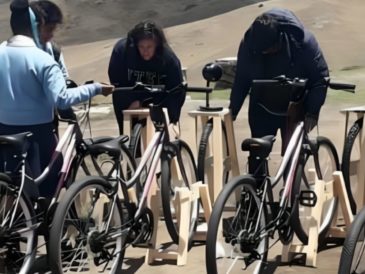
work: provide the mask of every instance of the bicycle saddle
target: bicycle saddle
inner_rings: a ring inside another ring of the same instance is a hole
[[[31,142],[30,142],[32,134],[31,132],[25,132],[23,133],[16,134],[10,135],[0,135],[0,147],[7,148],[15,149],[15,151],[21,154],[25,153],[29,148]]]
[[[261,138],[248,138],[243,141],[241,145],[242,152],[243,151],[248,151],[254,155],[259,157],[264,158],[268,157],[272,149],[274,143],[276,139],[274,135],[269,135]]]
[[[109,141],[108,141],[101,143],[93,144],[88,147],[90,154],[94,155],[98,155],[104,153],[106,153],[112,157],[120,157],[121,153],[121,150],[120,145],[128,141],[129,137],[126,135],[122,135],[120,136],[115,138]]]

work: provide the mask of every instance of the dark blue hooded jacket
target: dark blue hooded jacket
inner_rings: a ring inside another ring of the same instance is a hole
[[[283,39],[281,50],[275,54],[263,54],[257,51],[258,45],[254,45],[252,35],[252,25],[246,32],[240,44],[237,60],[237,69],[230,99],[230,108],[232,112],[232,117],[236,117],[244,101],[250,90],[253,79],[270,79],[280,75],[284,75],[290,78],[296,77],[308,79],[308,94],[305,100],[305,112],[311,114],[318,115],[321,107],[325,100],[327,87],[323,83],[323,79],[329,75],[328,68],[320,48],[313,34],[306,30],[297,17],[290,10],[274,8],[264,13],[274,17],[279,23],[279,31],[282,33]]]

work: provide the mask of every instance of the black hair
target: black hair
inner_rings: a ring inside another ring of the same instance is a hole
[[[11,2],[10,7],[11,12],[10,23],[11,28],[14,35],[24,35],[31,36],[32,34],[29,11],[29,4],[27,0],[15,0]]]
[[[127,39],[127,48],[133,47],[137,47],[138,42],[144,39],[150,39],[150,38],[154,39],[157,43],[156,52],[157,54],[161,54],[163,51],[164,47],[168,47],[167,41],[164,33],[162,28],[153,21],[149,20],[145,20],[135,25],[133,29],[129,31]]]
[[[41,17],[38,19],[44,24],[62,24],[63,22],[63,15],[61,9],[54,3],[50,1],[46,0],[40,0],[38,1],[34,1],[30,3],[31,8],[35,11],[37,17]]]
[[[280,35],[279,24],[277,20],[272,16],[268,14],[262,14],[255,19],[251,27],[251,34],[253,45],[255,51],[261,52],[272,47],[280,41]]]

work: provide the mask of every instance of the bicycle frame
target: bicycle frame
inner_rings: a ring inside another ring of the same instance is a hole
[[[263,208],[264,205],[266,205],[265,199],[267,195],[268,184],[270,184],[271,189],[276,186],[279,181],[284,175],[285,170],[289,167],[289,171],[286,177],[284,189],[279,204],[280,210],[276,217],[267,224],[265,228],[261,229],[258,233],[260,233],[264,230],[269,230],[276,229],[278,224],[277,223],[283,215],[286,210],[289,201],[291,196],[292,188],[294,183],[296,170],[297,168],[303,143],[305,133],[304,132],[304,123],[300,122],[297,126],[290,140],[286,151],[277,173],[273,180],[267,177],[264,180],[264,188],[261,199],[261,206],[257,220],[258,220],[256,227],[258,227]]]

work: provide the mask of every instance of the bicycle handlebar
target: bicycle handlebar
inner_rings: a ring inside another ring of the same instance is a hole
[[[295,78],[291,79],[281,75],[272,79],[265,79],[253,80],[253,84],[268,84],[266,85],[275,84],[288,84],[297,87],[303,87],[303,89],[306,85],[307,81],[306,79]],[[324,79],[324,83],[323,84],[327,86],[329,88],[335,90],[342,90],[348,92],[354,93],[355,91],[356,85],[354,84],[344,83],[334,82],[328,77]]]
[[[175,87],[171,89],[167,90],[166,89],[164,85],[152,85],[140,83],[139,82],[134,85],[135,86],[127,87],[121,87],[115,88],[115,92],[131,92],[154,93],[174,93],[180,90],[184,90],[187,92],[206,93],[210,93],[214,90],[213,89],[208,87],[191,87],[186,84],[182,84]]]

